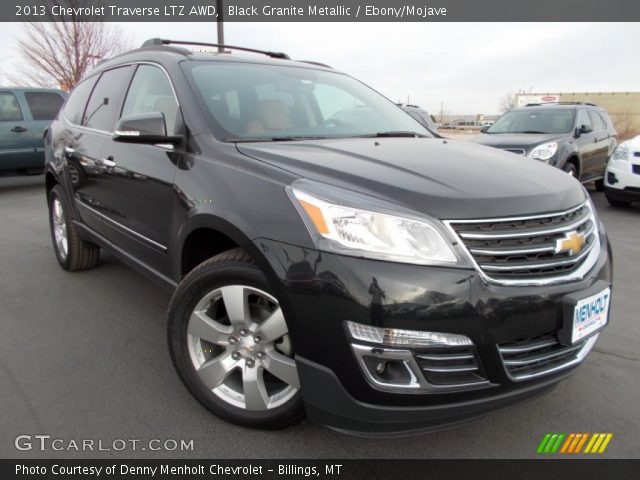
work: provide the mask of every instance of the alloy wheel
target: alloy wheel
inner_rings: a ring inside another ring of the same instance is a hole
[[[54,235],[57,250],[62,259],[65,259],[68,253],[67,227],[62,204],[58,198],[54,198],[51,211]]]
[[[231,285],[211,290],[200,299],[193,310],[188,321],[187,338],[190,357],[198,377],[208,389],[227,403],[246,410],[261,411],[273,409],[289,401],[299,390],[300,386],[287,326],[281,309],[276,299],[262,290],[244,285]]]

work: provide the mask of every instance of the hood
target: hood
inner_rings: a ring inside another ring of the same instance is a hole
[[[537,145],[555,140],[564,135],[554,133],[552,134],[528,134],[516,133],[494,134],[487,134],[483,133],[470,139],[472,142],[498,148],[522,148],[528,151]]]
[[[373,196],[442,219],[481,218],[543,213],[571,208],[584,201],[585,196],[579,182],[557,169],[537,161],[466,142],[425,138],[388,138],[374,139],[354,138],[347,139],[300,141],[281,143],[240,143],[236,145],[240,152],[253,158],[286,170],[298,176]]]
[[[628,148],[633,152],[640,152],[640,135],[637,136],[631,139],[621,143],[622,146],[622,144],[627,145]]]

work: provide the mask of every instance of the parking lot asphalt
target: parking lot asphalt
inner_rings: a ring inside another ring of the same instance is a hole
[[[58,267],[50,241],[42,176],[0,179],[0,458],[56,457],[61,458],[164,458],[533,458],[538,444],[546,432],[613,432],[613,438],[602,458],[638,458],[640,453],[640,316],[640,204],[624,210],[610,207],[601,193],[590,191],[613,244],[615,274],[611,322],[590,355],[574,375],[544,396],[504,409],[465,426],[415,437],[395,439],[366,439],[347,436],[310,423],[284,431],[270,432],[250,430],[231,425],[210,414],[191,397],[174,372],[166,346],[165,313],[171,294],[103,253],[98,268],[80,273],[69,274]],[[152,439],[193,440],[193,451],[112,450],[76,452],[68,441],[99,440],[106,449],[117,439],[139,439],[138,448]],[[19,435],[43,434],[62,439],[62,451],[16,450],[13,440]]]

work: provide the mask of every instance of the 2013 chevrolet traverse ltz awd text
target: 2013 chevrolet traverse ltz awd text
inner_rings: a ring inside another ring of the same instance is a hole
[[[346,432],[374,435],[409,433],[460,422],[544,391],[568,375],[589,353],[608,319],[612,271],[607,237],[587,193],[575,178],[530,158],[514,163],[512,154],[476,144],[433,138],[424,127],[387,99],[351,77],[316,63],[290,61],[284,53],[194,53],[173,41],[153,39],[139,49],[104,62],[77,85],[46,135],[46,186],[53,244],[60,265],[71,272],[96,266],[102,248],[174,291],[168,314],[168,347],[178,374],[195,398],[215,414],[237,424],[269,429],[286,427],[307,418]]]

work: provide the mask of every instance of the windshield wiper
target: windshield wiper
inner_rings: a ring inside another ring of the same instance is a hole
[[[326,139],[330,137],[322,136],[278,136],[274,137],[247,137],[227,138],[223,141],[235,142],[239,143],[246,142],[268,142],[287,141],[310,140]]]
[[[379,132],[371,134],[356,135],[355,138],[390,138],[395,137],[424,138],[428,138],[428,136],[420,133],[409,131],[388,131],[384,132]]]
[[[513,133],[530,134],[544,134],[548,132],[545,132],[532,130],[528,130],[530,131],[510,132]]]

